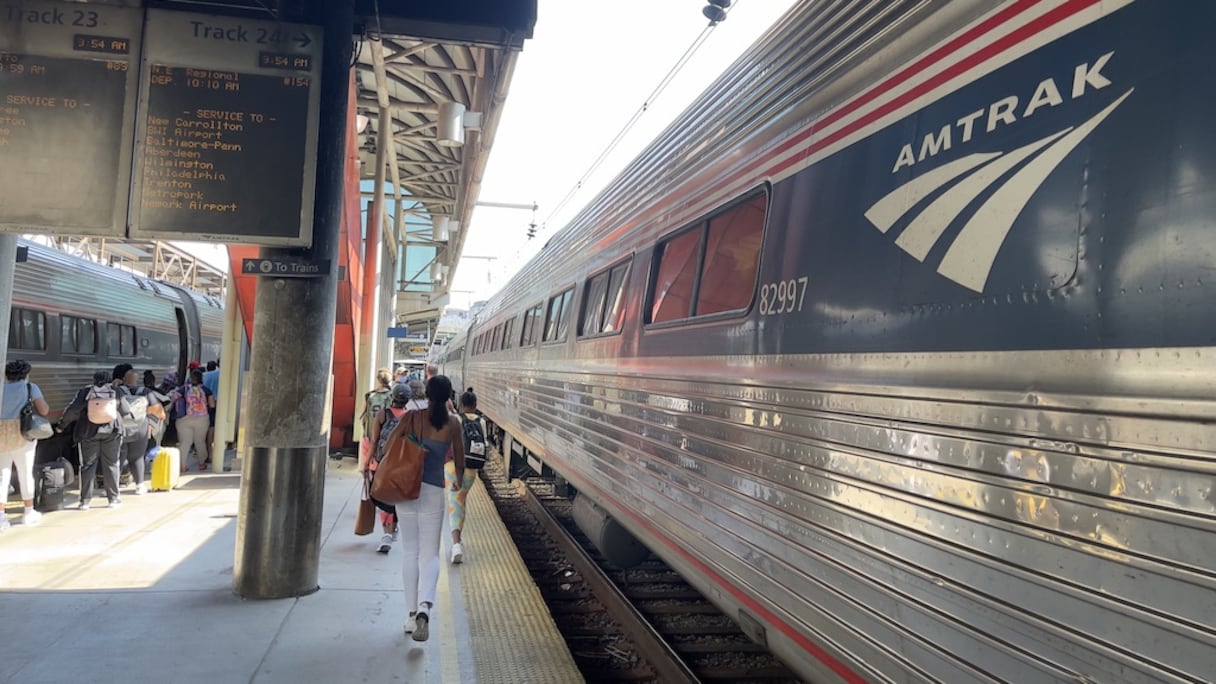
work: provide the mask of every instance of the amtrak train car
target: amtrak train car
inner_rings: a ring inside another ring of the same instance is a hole
[[[153,370],[159,382],[166,372],[173,371],[182,379],[189,362],[219,359],[223,327],[222,303],[214,298],[156,280],[98,264],[21,239],[18,244],[28,248],[28,261],[16,264],[8,344],[8,358],[24,358],[33,366],[30,379],[42,388],[54,417],[58,417],[79,388],[91,383],[93,372],[129,362],[138,370]]]
[[[1216,81],[1216,3],[1152,0],[821,2],[801,2],[721,77],[491,301],[468,334],[461,380],[478,388],[480,406],[507,435],[505,449],[561,476],[738,620],[745,630],[813,682],[1210,682],[1216,680]]]

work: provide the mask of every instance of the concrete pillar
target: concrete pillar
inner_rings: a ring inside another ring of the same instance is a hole
[[[8,359],[7,341],[12,303],[12,298],[16,266],[16,234],[0,234],[0,365],[7,363]],[[1,494],[7,495],[7,491]]]
[[[343,207],[345,148],[347,130],[349,72],[352,54],[353,0],[330,0],[319,4],[324,33],[313,242],[310,248],[263,248],[262,257],[330,262],[330,272],[321,278],[260,279],[255,304],[250,396],[234,566],[234,592],[244,598],[269,599],[307,595],[317,590],[324,483],[328,446],[328,408],[337,289],[337,251]]]

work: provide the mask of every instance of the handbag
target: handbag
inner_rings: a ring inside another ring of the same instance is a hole
[[[417,499],[421,490],[423,465],[426,457],[426,450],[420,439],[423,411],[410,411],[398,422],[385,445],[384,456],[376,470],[371,489],[371,496],[377,500],[391,505]]]
[[[363,478],[361,497],[356,517],[354,533],[359,536],[364,536],[370,534],[374,529],[376,513],[376,508],[370,497],[370,476],[366,475]]]
[[[27,403],[21,408],[20,419],[20,430],[23,437],[31,441],[50,438],[54,433],[53,427],[48,419],[37,412],[32,401],[32,391],[27,381]]]

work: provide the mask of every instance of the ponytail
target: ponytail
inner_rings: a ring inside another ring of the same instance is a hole
[[[441,429],[448,423],[449,419],[446,404],[453,392],[451,382],[445,375],[435,375],[426,382],[426,393],[429,404],[429,421],[435,429]]]

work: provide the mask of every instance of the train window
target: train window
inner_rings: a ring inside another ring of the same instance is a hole
[[[698,316],[743,309],[747,307],[751,300],[759,262],[765,215],[765,196],[760,194],[710,219],[704,261],[701,270],[694,314]]]
[[[624,300],[624,288],[631,265],[631,261],[616,266],[612,269],[607,292],[605,314],[600,330],[601,333],[610,333],[619,331],[623,324],[625,315]]]
[[[571,288],[550,298],[543,341],[564,341],[567,336],[573,288]]]
[[[579,321],[578,336],[594,335],[619,331],[624,318],[623,289],[630,263],[626,261],[592,277],[584,288],[583,311]]]
[[[610,272],[606,271],[592,278],[584,288],[583,312],[577,333],[580,336],[598,333],[603,314],[604,304],[610,277]]]
[[[17,308],[13,308],[11,312],[8,336],[8,350],[44,351],[46,347],[45,342],[45,314],[39,311]]]
[[[134,357],[136,353],[136,332],[133,326],[111,323],[107,323],[106,328],[109,354],[115,356]]]
[[[660,245],[659,249],[658,266],[652,303],[650,323],[658,323],[685,318],[690,315],[693,290],[698,269],[700,239],[702,234],[702,230],[689,230]]]
[[[96,320],[60,315],[61,327],[60,349],[62,353],[77,354],[95,354],[97,350],[97,327]]]
[[[535,342],[536,336],[536,328],[541,315],[542,308],[543,304],[538,304],[525,312],[521,333],[521,337],[520,346],[530,346]]]
[[[502,349],[502,323],[494,327],[492,334],[492,351],[496,351]]]
[[[513,330],[515,319],[511,318],[504,323],[504,328],[502,342],[502,349],[508,349],[512,347],[514,338],[513,334]]]
[[[693,227],[659,244],[656,250],[656,264],[650,298],[649,323],[659,323],[712,314],[746,309],[751,300],[758,268],[765,220],[766,194],[761,191],[699,222]]]

